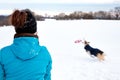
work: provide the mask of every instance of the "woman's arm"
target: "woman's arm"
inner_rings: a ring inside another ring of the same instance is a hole
[[[50,61],[47,67],[47,70],[45,75],[44,80],[51,80],[51,73],[52,65],[52,61]]]
[[[4,72],[3,67],[1,63],[1,50],[0,53],[0,80],[4,80]]]

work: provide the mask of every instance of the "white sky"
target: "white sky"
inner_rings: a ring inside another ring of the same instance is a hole
[[[120,2],[120,0],[0,0],[0,3],[107,3]]]

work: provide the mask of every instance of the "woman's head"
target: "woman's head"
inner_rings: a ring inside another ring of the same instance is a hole
[[[11,23],[15,28],[16,33],[35,33],[37,30],[37,23],[35,18],[32,13],[29,9],[25,9],[23,10],[16,10],[12,13],[10,21]]]

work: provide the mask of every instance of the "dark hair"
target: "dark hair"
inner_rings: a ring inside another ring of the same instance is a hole
[[[22,10],[15,10],[12,14],[10,19],[11,25],[13,25],[15,28],[16,33],[35,33],[37,30],[37,23],[35,17],[32,12],[32,11],[29,10],[29,9],[26,9]]]
[[[27,13],[23,11],[17,10],[15,10],[11,16],[11,24],[17,28],[19,28],[23,27],[23,26],[26,21],[27,17]]]

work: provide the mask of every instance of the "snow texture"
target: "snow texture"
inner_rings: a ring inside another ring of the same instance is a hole
[[[120,21],[108,20],[72,20],[64,21],[49,20],[38,22],[38,33],[39,37],[40,45],[44,45],[47,46],[48,49],[51,54],[53,60],[52,75],[52,80],[120,80],[120,45]],[[86,39],[84,40],[90,41],[90,45],[93,47],[101,49],[105,54],[105,61],[100,62],[97,58],[92,58],[88,55],[84,49],[84,45],[81,43],[74,43],[75,40],[79,40],[80,39],[81,40]],[[4,26],[5,27],[0,27],[0,49],[5,46],[12,44],[14,34],[15,34],[14,28],[11,26],[8,27]]]

